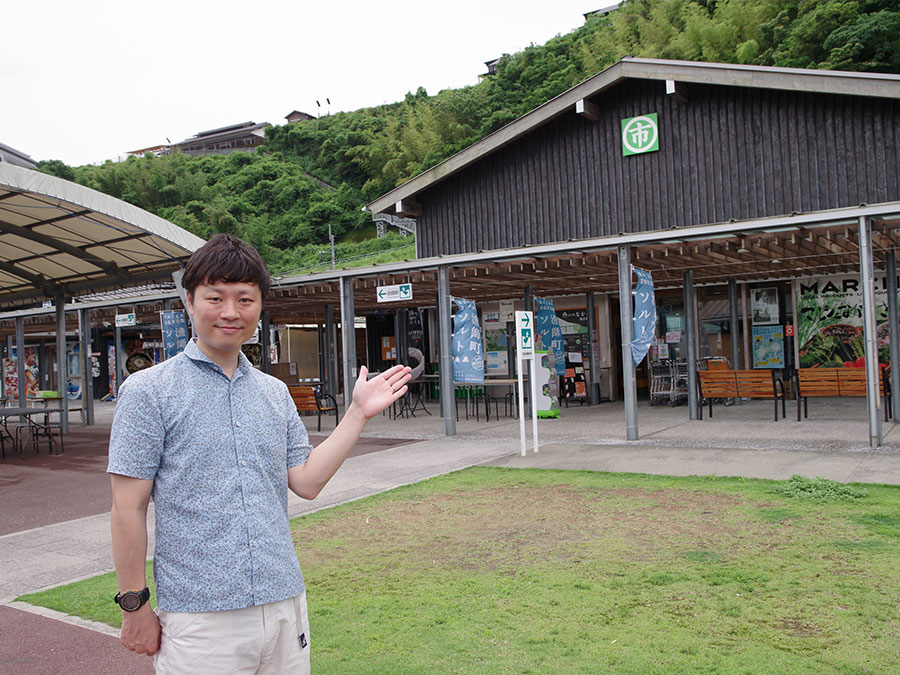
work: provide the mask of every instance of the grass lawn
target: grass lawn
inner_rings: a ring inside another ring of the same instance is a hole
[[[900,488],[884,486],[842,486],[826,481],[779,481],[505,469],[476,467],[293,520],[293,535],[308,586],[314,670],[321,673],[577,673],[581,672],[650,673],[837,673],[896,672],[900,618]],[[115,624],[118,611],[106,612],[116,581],[107,576],[19,599]]]

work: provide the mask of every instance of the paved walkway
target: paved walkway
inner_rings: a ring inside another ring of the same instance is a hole
[[[885,445],[875,449],[868,447],[864,401],[841,401],[812,406],[809,421],[781,420],[773,423],[771,404],[762,401],[726,408],[719,405],[712,420],[688,421],[686,408],[640,408],[641,441],[624,441],[621,404],[569,408],[560,420],[540,421],[541,451],[520,456],[518,420],[460,420],[457,437],[447,438],[434,403],[429,407],[435,415],[395,421],[383,416],[369,422],[367,438],[313,503],[291,496],[288,512],[295,516],[477,464],[512,467],[641,472],[682,475],[710,474],[782,479],[795,474],[853,481],[900,485],[900,436],[891,422],[884,427]],[[46,616],[29,615],[20,604],[8,605],[18,595],[112,570],[109,541],[108,480],[104,473],[111,407],[98,408],[98,428],[86,431],[75,426],[63,457],[9,458],[0,464],[0,506],[5,534],[0,537],[0,606],[0,641],[0,673],[150,673],[149,659],[126,654],[108,629],[103,632]]]

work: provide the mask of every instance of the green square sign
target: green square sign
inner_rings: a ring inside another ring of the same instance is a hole
[[[623,156],[659,151],[659,136],[657,114],[651,113],[646,115],[621,120]]]

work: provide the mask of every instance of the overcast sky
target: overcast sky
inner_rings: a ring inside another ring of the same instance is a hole
[[[476,83],[487,60],[537,44],[582,25],[584,13],[609,4],[610,0],[316,0],[114,0],[0,0],[3,30],[0,39],[0,141],[39,160],[59,159],[73,166],[123,157],[127,151],[187,138],[200,131],[246,121],[284,124],[284,116],[295,109],[314,114],[336,112],[401,100],[407,92],[424,85],[429,94]]]

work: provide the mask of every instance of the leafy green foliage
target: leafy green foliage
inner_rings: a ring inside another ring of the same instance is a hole
[[[819,477],[811,479],[799,475],[795,475],[774,488],[777,493],[794,499],[805,500],[817,503],[836,501],[856,500],[866,496],[865,490],[831,480]]]
[[[900,72],[900,9],[895,0],[630,0],[608,16],[590,17],[582,27],[515,54],[503,54],[494,73],[474,85],[430,95],[421,87],[397,102],[267,129],[266,144],[258,152],[196,158],[182,156],[131,158],[124,162],[72,169],[56,159],[39,163],[39,170],[90,186],[151,211],[205,238],[215,232],[232,232],[256,244],[272,267],[281,271],[308,266],[311,249],[327,243],[327,227],[330,222],[337,240],[364,227],[367,220],[360,207],[623,58],[631,56],[811,68]]]

